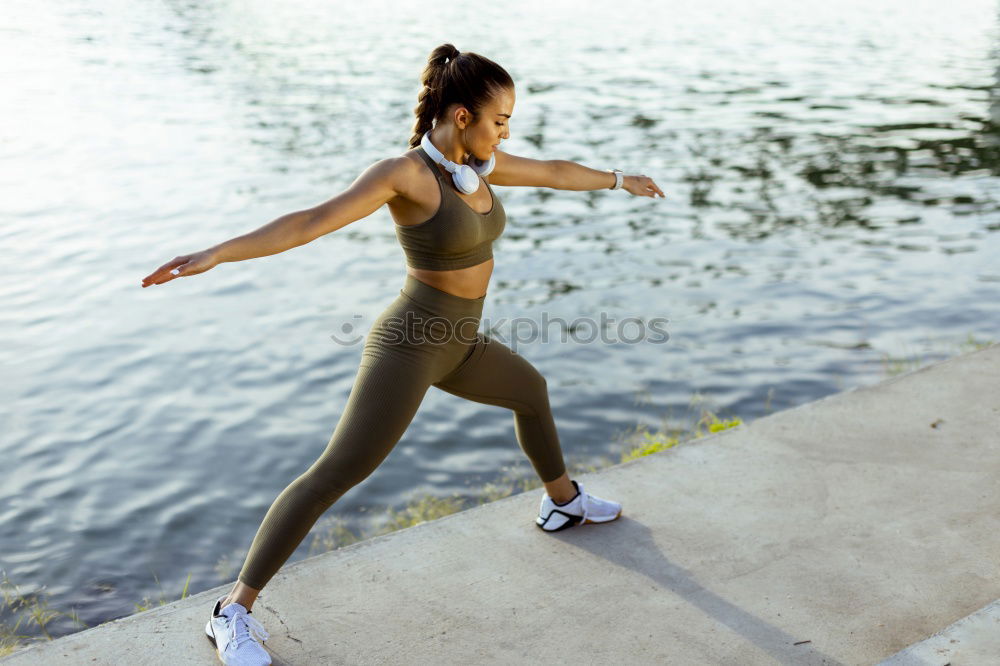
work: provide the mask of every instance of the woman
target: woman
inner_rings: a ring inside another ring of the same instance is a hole
[[[143,287],[205,272],[220,263],[272,255],[309,242],[367,216],[387,203],[407,259],[407,276],[399,296],[374,322],[365,340],[360,367],[344,411],[323,454],[276,498],[263,520],[232,591],[216,603],[205,631],[225,664],[268,664],[271,660],[252,632],[267,640],[266,630],[248,614],[259,592],[298,546],[321,515],[343,494],[374,471],[402,436],[430,386],[482,403],[505,406],[513,411],[517,440],[546,487],[536,524],[545,531],[557,531],[577,524],[607,522],[619,517],[622,505],[587,494],[566,472],[543,378],[529,362],[499,342],[477,332],[493,264],[492,243],[505,228],[505,212],[489,184],[545,187],[569,190],[624,189],[637,196],[665,196],[650,178],[596,170],[565,160],[543,161],[517,157],[495,149],[507,137],[515,99],[513,81],[504,69],[487,58],[445,44],[433,50],[423,74],[410,150],[398,157],[380,160],[364,171],[343,193],[312,209],[287,214],[261,228],[198,253],[177,257],[142,280]]]

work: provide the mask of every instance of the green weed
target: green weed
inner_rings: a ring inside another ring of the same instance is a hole
[[[142,612],[148,610],[153,607],[153,603],[149,597],[144,597],[142,601],[134,604],[136,613]],[[163,591],[157,576],[153,571],[152,573],[161,593],[156,603],[159,607],[172,602],[173,600],[166,600],[163,596]],[[179,599],[184,599],[188,594],[188,589],[191,577],[190,572],[182,590]]]
[[[49,608],[44,587],[37,592],[25,594],[9,577],[4,570],[0,588],[3,598],[3,608],[1,614],[4,618],[0,626],[0,658],[27,647],[32,641],[40,641],[38,637],[19,633],[23,624],[26,628],[35,624],[46,640],[54,640],[46,626],[53,620],[60,616],[67,617],[83,629],[89,626],[80,620],[75,610],[66,613]],[[4,616],[13,615],[13,624]]]
[[[902,356],[892,356],[884,352],[881,359],[884,374],[890,377],[918,369],[934,361],[933,357],[912,352],[906,353],[906,344],[903,344],[904,352]],[[948,342],[943,345],[943,350],[939,351],[936,356],[950,357],[987,348],[994,345],[997,341],[987,340],[977,340],[972,333],[969,333],[964,341],[958,343]],[[933,343],[927,345],[932,348]]]

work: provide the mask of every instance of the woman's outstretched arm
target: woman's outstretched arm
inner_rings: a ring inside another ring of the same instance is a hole
[[[276,254],[307,243],[371,214],[402,191],[413,162],[404,157],[382,159],[364,171],[345,191],[326,202],[312,208],[286,214],[251,232],[228,240],[200,252],[179,256],[164,264],[142,280],[143,287],[167,282],[176,278],[202,273],[221,263],[238,261]]]
[[[494,153],[496,162],[493,172],[488,176],[490,184],[509,186],[529,186],[578,191],[605,189],[613,187],[616,181],[614,174],[608,171],[596,170],[568,160],[537,160],[513,155],[496,149]],[[666,197],[652,179],[642,175],[625,175],[622,188],[634,195],[654,197]]]

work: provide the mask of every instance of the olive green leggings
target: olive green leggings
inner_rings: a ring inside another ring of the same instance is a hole
[[[389,454],[408,427],[430,385],[463,398],[512,410],[517,441],[544,483],[560,478],[566,471],[548,397],[545,379],[528,361],[503,344],[478,332],[485,296],[473,300],[443,292],[408,275],[398,298],[376,319],[366,337],[360,367],[342,415],[325,450],[313,464],[281,492],[264,516],[238,578],[251,588],[262,589],[299,545],[322,514],[347,491],[370,475]]]

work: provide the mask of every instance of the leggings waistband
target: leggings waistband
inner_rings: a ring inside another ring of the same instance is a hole
[[[470,317],[481,318],[486,295],[473,299],[462,297],[440,290],[417,279],[408,273],[400,293],[418,303],[428,310],[453,322],[463,318]]]

